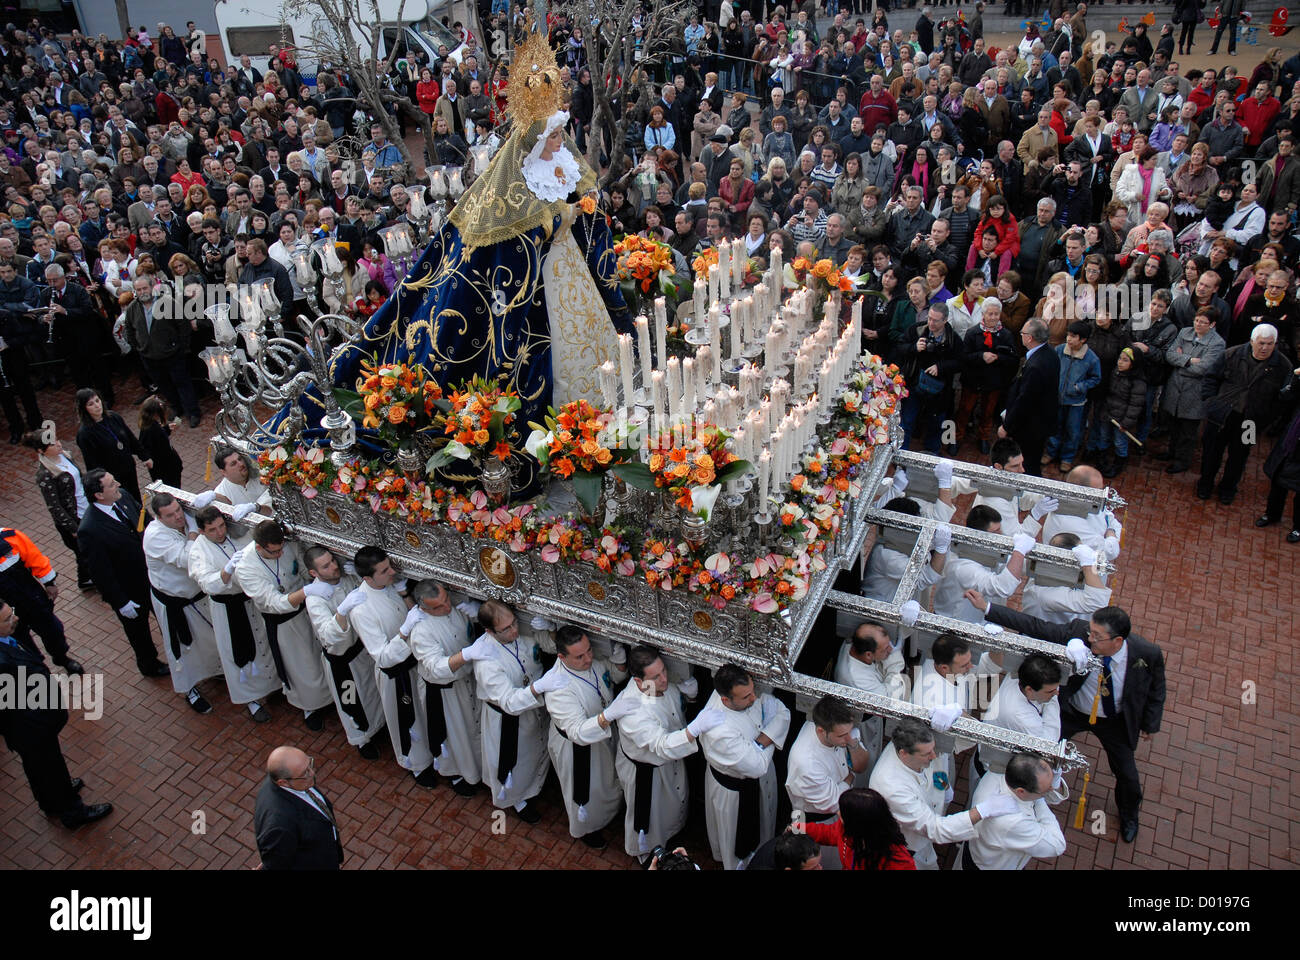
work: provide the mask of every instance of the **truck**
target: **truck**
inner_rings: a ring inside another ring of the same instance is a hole
[[[324,17],[311,17],[306,11],[294,13],[284,10],[276,0],[216,0],[215,13],[222,50],[227,64],[232,67],[239,65],[241,55],[247,54],[254,68],[265,72],[269,61],[268,48],[273,44],[297,47],[299,71],[306,83],[314,83],[318,63],[304,48],[311,46],[311,38],[333,29]],[[462,44],[459,38],[440,21],[443,15],[469,23],[475,12],[472,4],[453,3],[448,0],[390,0],[376,0],[381,30],[378,57],[389,59],[411,55],[422,50],[430,62],[437,59],[440,47],[445,45],[453,60],[458,62]],[[360,31],[353,27],[354,36],[364,49],[367,42]],[[454,15],[452,10],[464,6],[463,15]],[[366,0],[362,0],[362,11],[368,7]]]

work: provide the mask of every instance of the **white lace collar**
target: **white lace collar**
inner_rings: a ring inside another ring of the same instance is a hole
[[[577,161],[565,144],[561,145],[550,160],[542,159],[541,153],[551,132],[565,124],[568,118],[567,113],[561,112],[551,117],[547,122],[535,145],[523,162],[522,171],[527,187],[543,201],[552,202],[563,200],[577,190],[581,176]]]

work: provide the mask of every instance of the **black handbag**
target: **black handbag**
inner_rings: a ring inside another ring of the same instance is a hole
[[[930,396],[935,396],[942,393],[946,385],[942,379],[933,376],[922,370],[919,374],[917,382],[917,389],[920,394]]]

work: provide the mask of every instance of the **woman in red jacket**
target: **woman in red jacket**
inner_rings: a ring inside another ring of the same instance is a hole
[[[905,844],[901,831],[890,810],[887,801],[874,789],[850,789],[840,796],[840,820],[831,824],[807,823],[804,831],[822,846],[837,846],[844,870],[916,870],[915,863]]]
[[[440,88],[428,67],[421,69],[419,81],[416,86],[416,96],[421,111],[431,117],[436,112],[436,104],[440,94]]]
[[[973,238],[979,238],[988,227],[993,227],[999,235],[999,240],[996,250],[999,260],[998,276],[1007,271],[1020,250],[1020,238],[1017,220],[1009,211],[1006,199],[1001,195],[990,196],[985,208],[985,212],[973,234]]]
[[[752,202],[755,191],[754,181],[744,176],[743,161],[737,157],[732,159],[729,169],[729,175],[720,181],[718,195],[724,202],[730,215],[733,229],[739,233],[739,227],[746,222],[747,212]]]

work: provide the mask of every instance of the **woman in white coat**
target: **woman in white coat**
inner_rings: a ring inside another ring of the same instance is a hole
[[[1137,157],[1138,162],[1127,165],[1120,176],[1115,189],[1115,197],[1127,206],[1128,221],[1131,227],[1142,223],[1151,204],[1161,200],[1166,200],[1172,195],[1164,173],[1157,163],[1158,153],[1148,146]]]

